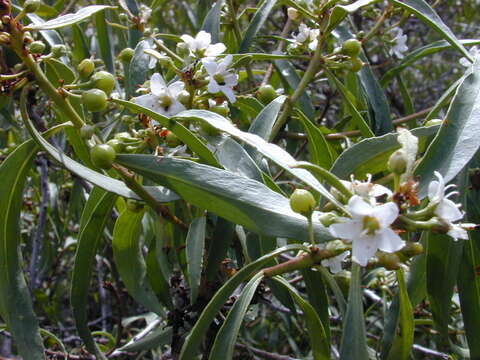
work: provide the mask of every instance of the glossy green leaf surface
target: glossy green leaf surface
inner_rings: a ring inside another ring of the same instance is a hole
[[[186,240],[187,265],[190,290],[191,303],[194,304],[196,301],[198,296],[202,273],[205,244],[206,220],[206,216],[202,216],[194,219],[193,220],[189,227]]]
[[[244,53],[248,51],[256,36],[267,19],[270,13],[278,0],[263,0],[260,4],[251,21],[246,31],[239,48],[239,53]]]

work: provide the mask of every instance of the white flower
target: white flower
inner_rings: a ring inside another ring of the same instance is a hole
[[[222,43],[211,44],[211,34],[206,32],[202,30],[194,38],[189,35],[182,35],[181,39],[186,43],[191,55],[195,57],[215,57],[222,53],[226,50],[226,46]]]
[[[403,34],[403,30],[400,28],[394,28],[394,29],[390,31],[392,32],[394,37],[393,38],[394,45],[393,46],[390,50],[390,55],[394,55],[400,59],[403,59],[404,57],[403,53],[407,51],[408,50],[408,46],[406,45],[408,37],[406,37],[408,36]]]
[[[342,223],[332,224],[329,228],[330,232],[333,236],[347,240],[352,241],[352,260],[363,266],[367,265],[368,261],[376,252],[379,249],[385,252],[392,253],[401,249],[406,243],[389,227],[399,215],[399,209],[395,203],[390,202],[377,206],[372,205],[362,199],[360,196],[355,195],[350,198],[347,207],[353,218],[347,219]]]
[[[342,262],[350,255],[350,251],[346,251],[334,257],[322,260],[320,264],[324,267],[329,267],[330,271],[334,274],[338,273],[338,272],[342,271]]]
[[[359,196],[373,205],[377,204],[376,203],[376,198],[386,194],[388,197],[392,196],[392,191],[389,189],[379,184],[375,184],[371,182],[372,174],[367,174],[367,180],[363,182],[358,180],[355,180],[353,175],[351,175],[351,182],[342,180],[341,181],[344,186],[353,193]]]
[[[437,204],[434,213],[438,217],[446,223],[449,227],[447,234],[455,240],[462,239],[468,240],[468,234],[466,229],[475,227],[475,224],[454,224],[452,223],[463,218],[464,214],[459,208],[461,204],[456,204],[448,198],[459,193],[455,191],[446,194],[447,190],[456,186],[453,184],[446,186],[443,177],[439,172],[435,171],[434,174],[438,180],[434,180],[430,182],[428,192],[428,197],[431,203]]]
[[[470,55],[475,59],[476,57],[480,55],[480,50],[477,46],[473,46],[469,51]],[[467,58],[463,57],[459,59],[459,62],[460,64],[465,67],[470,67],[472,64]]]
[[[320,29],[311,29],[303,23],[299,25],[299,31],[297,35],[292,34],[292,39],[293,43],[290,46],[291,49],[294,49],[303,45],[308,42],[308,47],[312,52],[316,49],[318,42],[318,37],[320,33]]]
[[[159,73],[154,73],[150,81],[150,88],[151,92],[148,94],[133,98],[135,103],[150,109],[165,116],[169,117],[173,116],[182,111],[186,108],[178,101],[177,96],[184,88],[184,83],[180,81],[176,81],[168,85]]]
[[[407,161],[407,165],[404,174],[402,174],[402,182],[406,181],[412,175],[414,166],[418,151],[418,138],[412,134],[408,129],[402,128],[397,129],[398,134],[397,141],[399,142],[404,153]]]
[[[232,72],[228,68],[232,62],[233,56],[228,54],[224,59],[217,63],[213,58],[206,58],[202,59],[202,63],[208,74],[209,74],[208,79],[209,83],[207,88],[209,92],[213,94],[221,92],[226,96],[231,103],[235,102],[236,98],[233,89],[233,87],[237,85],[238,81],[238,76]]]

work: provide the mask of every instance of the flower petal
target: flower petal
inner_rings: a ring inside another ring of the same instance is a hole
[[[350,199],[348,203],[348,208],[354,218],[357,217],[363,217],[371,214],[373,209],[373,207],[362,199],[359,195],[355,195],[350,198]]]
[[[365,236],[361,236],[353,241],[352,246],[352,260],[356,262],[362,266],[367,266],[368,260],[374,256],[377,250],[377,242],[375,237]]]
[[[235,94],[232,88],[227,86],[223,86],[222,85],[221,90],[227,98],[231,103],[234,103],[236,100]]]
[[[376,232],[375,236],[377,239],[378,247],[381,251],[392,253],[399,250],[405,246],[405,241],[402,240],[399,235],[394,232],[391,228],[386,228]]]
[[[216,74],[218,66],[218,65],[213,58],[204,58],[203,60],[202,58],[202,63],[205,69],[209,75],[213,75]]]
[[[462,213],[454,202],[448,199],[443,199],[437,206],[435,210],[435,214],[442,219],[448,222],[453,222],[459,220],[464,217],[463,216],[464,214]]]
[[[348,220],[343,223],[338,223],[330,225],[328,229],[333,236],[344,239],[348,240],[352,240],[358,237],[362,231],[362,222],[358,220]]]
[[[373,209],[372,214],[380,223],[381,227],[383,228],[387,227],[393,223],[397,218],[399,214],[399,210],[397,205],[393,202],[389,202],[382,205],[377,206]]]
[[[185,84],[181,81],[176,81],[168,85],[168,91],[172,97],[176,98],[180,92],[184,90],[185,86]]]
[[[195,42],[197,43],[197,49],[206,49],[211,43],[211,34],[206,32],[202,30],[197,34],[195,38]]]
[[[222,43],[218,43],[211,45],[206,49],[205,54],[207,56],[213,56],[213,57],[217,56],[221,54],[226,50],[226,46]]]
[[[448,232],[446,233],[450,236],[456,241],[459,239],[467,240],[469,239],[468,232],[464,229],[461,226],[452,224]]]
[[[221,91],[221,89],[217,82],[212,78],[210,78],[209,83],[207,88],[208,92],[213,94],[217,93]]]
[[[150,84],[151,92],[156,96],[162,96],[166,88],[166,84],[165,81],[162,76],[158,73],[154,73],[152,77],[151,76]]]

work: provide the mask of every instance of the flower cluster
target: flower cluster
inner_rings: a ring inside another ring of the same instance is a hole
[[[320,33],[320,29],[312,29],[303,23],[299,25],[299,30],[297,34],[292,34],[292,39],[290,39],[291,43],[289,46],[289,50],[294,50],[302,47],[306,47],[313,52],[316,48],[318,43],[318,37]]]

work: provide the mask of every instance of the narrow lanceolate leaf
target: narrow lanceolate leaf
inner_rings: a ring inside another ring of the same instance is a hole
[[[209,111],[201,110],[187,110],[176,115],[175,119],[192,119],[206,122],[218,130],[229,134],[238,140],[253,148],[275,163],[286,171],[304,182],[327,199],[341,208],[343,207],[315,177],[307,171],[302,169],[295,169],[290,166],[296,165],[296,160],[287,152],[275,144],[269,143],[257,135],[244,132],[235,127],[232,123],[220,115]]]
[[[220,163],[225,169],[242,176],[261,182],[263,182],[262,172],[254,161],[243,147],[234,140],[228,137],[217,149],[216,155]]]
[[[255,38],[256,35],[263,25],[268,17],[271,11],[276,3],[276,0],[264,0],[260,5],[252,19],[246,31],[239,48],[239,53],[243,53],[247,52]]]
[[[448,26],[445,24],[432,7],[424,0],[391,0],[394,4],[407,10],[413,13],[430,27],[437,31],[444,39],[448,41],[466,57],[473,60],[469,53],[459,41]]]
[[[216,293],[204,309],[186,339],[182,348],[179,360],[192,360],[199,349],[200,344],[210,325],[219,311],[236,288],[243,282],[248,279],[260,269],[267,264],[274,258],[282,253],[290,251],[307,250],[306,246],[299,244],[292,244],[280,248],[252,262],[245,266],[226,282]]]
[[[210,165],[219,167],[220,165],[212,153],[204,143],[194,134],[187,128],[178,122],[173,121],[166,117],[149,109],[131,102],[118,99],[115,99],[114,101],[135,112],[140,112],[159,122],[162,126],[166,127],[170,130],[205,162]]]
[[[47,142],[37,131],[29,119],[27,119],[26,125],[31,135],[38,144],[52,157],[70,171],[99,187],[105,190],[127,198],[131,198],[139,200],[141,199],[122,182],[104,175],[89,168],[73,160]],[[167,189],[159,187],[146,186],[145,188],[158,202],[170,202],[178,199],[178,196],[174,193]],[[71,124],[61,124],[64,126],[71,126]]]
[[[38,321],[34,313],[31,299],[22,270],[22,259],[20,254],[21,238],[19,221],[22,208],[25,182],[38,146],[33,141],[29,140],[16,148],[0,165],[0,177],[2,181],[2,189],[0,193],[0,248],[0,313],[7,324],[9,331],[12,335],[15,344],[22,358],[26,360],[44,360],[42,340],[39,333]]]
[[[397,278],[399,286],[400,310],[400,315],[397,327],[396,335],[391,349],[387,359],[390,360],[406,360],[409,358],[414,338],[414,322],[413,309],[408,294],[404,276],[402,268],[401,270],[397,270]]]
[[[111,6],[99,5],[93,5],[91,6],[83,7],[77,13],[63,15],[61,16],[45,22],[41,24],[35,24],[25,27],[25,30],[48,30],[60,28],[72,25],[80,22],[88,18],[92,15],[96,13],[105,9],[112,8]]]
[[[448,328],[450,316],[451,301],[457,277],[464,241],[459,241],[455,242],[450,236],[441,234],[429,233],[427,239],[427,247],[426,254],[427,260],[426,264],[427,278],[427,292],[435,325],[445,341],[448,339]]]
[[[311,304],[304,299],[299,293],[290,283],[280,276],[277,276],[273,278],[289,291],[295,301],[304,313],[308,333],[312,350],[313,358],[315,360],[330,360],[330,342],[329,342],[325,331],[321,321],[317,313]]]
[[[190,225],[187,235],[186,242],[187,263],[188,277],[190,288],[191,303],[195,304],[198,295],[203,267],[203,262],[205,242],[206,222],[206,216],[200,216],[202,217],[195,218]]]
[[[363,7],[371,4],[377,2],[377,0],[358,0],[348,5],[336,5],[333,9],[329,18],[329,22],[327,27],[327,31],[330,32],[340,24],[349,14],[353,13]]]
[[[369,358],[366,340],[366,336],[364,315],[362,298],[361,281],[361,269],[359,265],[354,263],[352,266],[352,271],[347,310],[345,318],[343,322],[344,326],[342,336],[340,352],[340,360],[368,360]]]
[[[114,56],[113,52],[114,46],[111,40],[112,38],[110,26],[107,21],[106,17],[105,12],[98,12],[95,16],[95,28],[97,35],[96,39],[98,48],[101,58],[104,62],[106,66],[108,71],[113,74],[115,73]]]
[[[202,29],[207,32],[211,34],[212,43],[216,43],[220,41],[220,30],[221,10],[225,0],[217,0],[215,4],[208,12],[203,22]]]
[[[84,342],[88,351],[95,354],[101,358],[105,358],[97,347],[94,341],[88,326],[88,301],[89,287],[94,264],[95,257],[104,233],[104,227],[111,216],[111,212],[116,199],[116,195],[96,187],[92,191],[84,208],[80,222],[80,230],[78,239],[72,278],[70,299],[72,308],[73,315],[78,333]]]
[[[250,280],[242,291],[229,313],[222,326],[217,334],[213,347],[210,353],[209,359],[212,360],[223,359],[228,360],[232,359],[236,341],[240,328],[248,308],[257,288],[264,276],[262,272],[259,272]]]
[[[299,119],[306,131],[308,139],[308,146],[311,158],[310,161],[315,164],[324,168],[328,169],[332,166],[334,159],[329,145],[320,129],[309,119],[302,113],[304,112],[298,111]]]
[[[206,209],[226,219],[256,232],[267,235],[291,238],[301,240],[308,240],[306,222],[305,218],[295,213],[290,209],[289,200],[281,195],[271,190],[262,183],[234,174],[228,171],[200,164],[187,160],[168,158],[161,158],[151,155],[125,155],[118,155],[119,163],[159,184],[162,184],[173,190],[187,201],[200,208]],[[332,238],[324,228],[315,222],[315,234],[317,241],[322,242]]]
[[[118,218],[115,224],[112,243],[114,259],[119,273],[130,295],[139,303],[146,307],[147,309],[160,315],[164,314],[163,309],[149,283],[146,272],[146,265],[143,256],[140,236],[144,211],[131,211],[126,209]]]
[[[443,175],[445,182],[449,182],[460,172],[476,153],[480,146],[480,138],[478,135],[480,132],[480,59],[475,62],[473,70],[465,79],[458,89],[448,111],[444,121],[437,135],[427,150],[423,158],[415,170],[415,175],[420,178],[420,195],[425,196],[430,182],[434,177],[434,171],[438,171]]]

